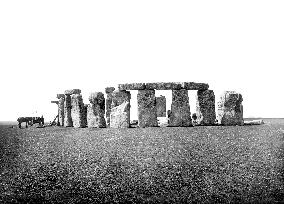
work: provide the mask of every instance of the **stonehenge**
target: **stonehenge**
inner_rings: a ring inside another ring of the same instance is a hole
[[[134,90],[138,91],[137,98],[138,127],[142,128],[147,127],[156,127],[161,126],[161,121],[158,121],[158,118],[163,120],[163,126],[178,127],[186,127],[204,125],[216,125],[216,120],[221,125],[244,125],[242,99],[242,95],[236,92],[228,91],[223,93],[218,104],[217,115],[215,111],[215,95],[213,90],[209,90],[209,85],[205,83],[185,82],[159,82],[157,83],[132,83],[118,84],[117,90],[113,87],[106,87],[104,92],[94,92],[89,95],[89,104],[84,104],[80,89],[75,89],[65,90],[63,94],[57,94],[58,101],[52,101],[52,103],[56,103],[58,107],[58,125],[68,127],[85,128],[83,127],[104,128],[108,127],[113,128],[129,128],[130,126],[131,91]],[[193,125],[191,117],[191,112],[188,93],[189,90],[194,90],[197,92],[196,97],[196,112]],[[167,110],[166,103],[166,96],[155,97],[155,90],[170,90],[172,94],[172,101],[170,110]]]

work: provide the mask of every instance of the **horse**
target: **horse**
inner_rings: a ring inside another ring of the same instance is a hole
[[[33,124],[38,123],[40,126],[44,125],[44,120],[43,116],[39,117],[20,117],[17,119],[19,128],[21,128],[21,124],[22,122],[26,122],[26,127],[27,129],[28,125],[33,126]]]
[[[31,125],[32,121],[32,117],[20,117],[17,119],[19,128],[21,128],[21,123],[24,122],[26,123],[26,127],[27,129],[28,125]]]

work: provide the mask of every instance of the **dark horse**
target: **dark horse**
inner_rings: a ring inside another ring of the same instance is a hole
[[[31,126],[36,123],[37,123],[41,126],[44,125],[44,120],[43,116],[39,117],[20,117],[17,119],[19,128],[21,128],[21,123],[24,122],[26,123],[26,127],[27,129],[28,125],[32,125]]]

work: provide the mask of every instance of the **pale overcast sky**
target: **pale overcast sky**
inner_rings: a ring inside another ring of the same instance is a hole
[[[36,0],[10,1],[0,1],[0,65],[1,71],[0,88],[1,92],[0,109],[0,120],[15,120],[20,116],[26,116],[34,114],[43,115],[50,121],[57,113],[57,106],[49,102],[55,99],[57,93],[62,93],[66,89],[78,88],[82,90],[84,102],[88,103],[87,99],[90,92],[103,91],[106,86],[115,86],[119,83],[134,82],[166,82],[170,81],[179,82],[188,81],[209,83],[210,89],[215,91],[216,105],[222,92],[226,90],[235,90],[243,95],[244,117],[284,117],[284,84],[283,80],[284,56],[284,0],[251,1],[247,0],[229,1],[166,1],[145,0],[113,1],[64,1],[56,0],[42,1]],[[191,113],[195,112],[195,92],[190,92]],[[137,112],[135,104],[132,102],[132,119]],[[170,96],[170,91],[165,92]],[[137,97],[134,93],[132,98]]]

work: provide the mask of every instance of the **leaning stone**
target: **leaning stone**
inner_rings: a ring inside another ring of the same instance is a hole
[[[58,104],[58,108],[59,124],[60,126],[64,126],[64,103],[65,99],[66,98],[63,97],[59,98]]]
[[[152,89],[159,90],[178,90],[182,88],[182,84],[178,82],[159,82],[157,83],[146,83],[145,86],[147,90],[154,90]]]
[[[111,108],[118,106],[125,102],[129,102],[130,105],[130,103],[131,95],[129,91],[114,91],[112,94],[112,99]]]
[[[64,98],[66,96],[63,94],[57,94],[57,99]]]
[[[189,82],[182,82],[182,88],[188,90],[207,90],[209,87],[209,85],[205,83],[201,83]]]
[[[243,114],[242,100],[243,101],[242,95],[233,91],[225,91],[221,96],[220,100],[218,103],[218,123],[222,125],[244,125]]]
[[[106,87],[105,90],[106,95],[107,94],[111,93],[116,89],[113,87]]]
[[[156,103],[155,90],[138,90],[137,98],[138,106],[138,126],[141,127],[156,127],[158,126],[157,117],[157,112]]]
[[[120,91],[125,90],[141,90],[145,89],[145,83],[130,83],[128,84],[120,84],[119,83],[118,88]]]
[[[71,114],[71,95],[67,94],[65,95],[64,106],[64,123],[65,127],[72,127],[73,125]]]
[[[121,104],[117,106],[112,108],[111,110],[110,117],[110,127],[113,128],[126,128],[130,127],[130,103],[125,101]]]
[[[193,126],[192,125],[191,116],[189,102],[188,95],[188,91],[184,89],[180,89],[182,90],[172,90],[172,101],[170,114],[169,119],[169,126],[178,127],[178,126],[183,127]]]
[[[111,122],[110,119],[111,109],[122,104],[122,103],[127,102],[130,104],[131,95],[129,91],[115,91],[112,93],[107,95],[106,106],[106,118],[107,126],[109,127]]]
[[[102,128],[106,127],[106,122],[104,117],[105,113],[105,101],[104,94],[101,92],[94,92],[96,93],[91,93],[89,97],[89,100],[91,104],[88,105],[87,115],[88,127],[91,127]]]
[[[71,103],[72,108],[71,111],[71,115],[73,123],[73,127],[82,128],[82,127],[86,127],[86,125],[84,121],[84,105],[83,101],[82,96],[81,94],[73,94],[71,95],[71,99],[72,105]]]
[[[166,97],[161,95],[160,97],[156,97],[156,101],[157,113],[157,117],[166,117]]]
[[[81,90],[79,89],[73,89],[69,90],[65,90],[64,94],[72,95],[73,94],[81,94]]]
[[[196,108],[196,114],[197,118],[196,120],[197,124],[202,125],[214,125],[215,123],[216,118],[215,107],[215,96],[213,91],[211,90],[199,90],[197,91]]]

